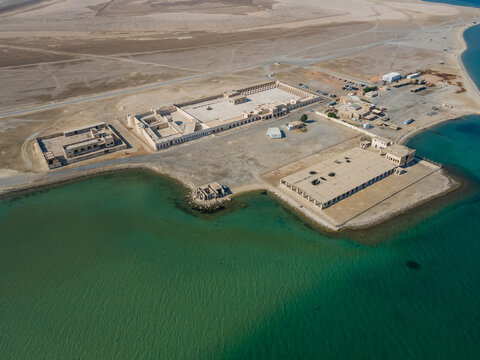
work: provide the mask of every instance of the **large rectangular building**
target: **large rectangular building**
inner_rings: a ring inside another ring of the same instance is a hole
[[[326,208],[355,193],[388,176],[394,173],[397,165],[381,156],[378,152],[359,148],[354,148],[327,160],[319,163],[281,179],[281,184],[293,191],[300,196],[322,209]]]
[[[280,81],[270,81],[241,89],[233,90],[205,98],[154,109],[144,114],[130,114],[127,118],[127,126],[154,150],[161,150],[179,144],[257,121],[273,119],[285,115],[291,111],[311,104],[321,100],[318,94],[313,92],[290,85]]]

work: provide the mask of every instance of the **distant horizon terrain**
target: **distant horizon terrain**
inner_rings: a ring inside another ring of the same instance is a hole
[[[0,12],[6,11],[18,7],[26,5],[35,3],[36,2],[45,1],[43,0],[0,0]]]

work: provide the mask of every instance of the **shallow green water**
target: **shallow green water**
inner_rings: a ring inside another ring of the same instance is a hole
[[[342,237],[330,238],[315,231],[269,196],[258,193],[238,199],[233,210],[212,218],[197,218],[182,208],[183,190],[169,181],[147,173],[125,173],[96,178],[17,198],[0,201],[0,359],[333,359],[337,358],[430,359],[477,359],[480,349],[480,244],[479,239],[480,195],[476,190],[467,197],[433,213],[375,247],[363,246]],[[421,134],[412,141],[419,153],[439,161],[451,163],[477,183],[480,176],[480,119],[467,118]],[[406,261],[418,262],[418,269],[407,266]],[[381,238],[383,231],[381,226],[376,232]]]
[[[371,231],[332,237],[316,231],[269,196],[258,193],[238,198],[233,207],[218,216],[197,218],[183,208],[183,189],[165,179],[146,173],[125,173],[96,178],[25,196],[0,201],[0,359],[355,359],[478,359],[480,352],[480,117],[468,117],[422,133],[410,142],[419,154],[448,165],[451,170],[468,178],[470,186],[445,206],[438,201],[402,216]],[[471,47],[464,57],[471,73],[479,70],[474,59],[477,47]],[[347,237],[376,242],[383,239],[381,246],[361,246]],[[479,39],[471,31],[466,38],[470,43]]]

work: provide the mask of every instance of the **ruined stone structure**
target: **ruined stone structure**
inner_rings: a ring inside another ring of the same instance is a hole
[[[223,187],[219,184],[216,182],[214,182],[209,184],[198,187],[196,191],[196,199],[199,200],[206,201],[220,198],[226,195],[227,195],[227,193]]]

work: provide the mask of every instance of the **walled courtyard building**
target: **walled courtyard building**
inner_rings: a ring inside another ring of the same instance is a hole
[[[142,114],[130,114],[127,118],[127,126],[154,150],[160,150],[189,141],[261,120],[267,120],[286,115],[293,110],[320,101],[318,94],[278,81],[271,81],[242,89],[229,91],[215,96],[153,109],[149,112]]]
[[[36,139],[36,149],[40,151],[45,159],[49,168],[52,169],[67,165],[116,151],[128,148],[125,143],[111,126],[105,123],[99,123],[74,129],[60,133],[40,137]]]

